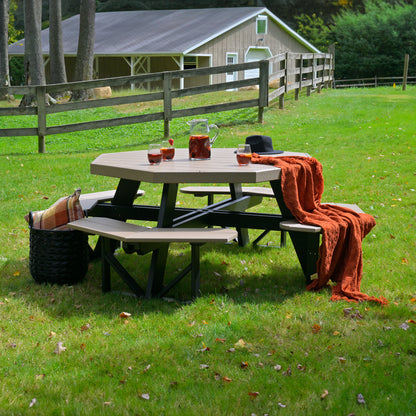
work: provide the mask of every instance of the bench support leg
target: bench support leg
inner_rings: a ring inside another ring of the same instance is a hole
[[[101,255],[102,265],[102,289],[103,293],[111,291],[111,272],[110,265],[114,269],[121,278],[133,292],[137,296],[144,296],[144,292],[142,289],[126,270],[114,256],[113,251],[113,240],[106,238],[102,238],[101,249],[102,257]]]
[[[192,267],[191,278],[191,295],[193,299],[197,298],[200,293],[200,248],[201,244],[191,244],[191,263]]]
[[[191,295],[193,300],[198,297],[200,293],[200,246],[204,243],[191,243],[191,263],[185,268],[162,289],[156,296],[161,297],[163,296],[173,287],[189,273],[191,273]]]
[[[259,241],[260,241],[272,230],[265,230],[253,241],[252,245],[254,246],[258,245]],[[280,248],[284,248],[286,245],[286,232],[285,230],[281,230],[280,233]]]
[[[238,237],[238,245],[242,247],[247,246],[249,243],[249,239],[248,230],[244,228],[237,227]],[[241,198],[243,195],[242,188],[241,184],[237,184],[233,183],[231,185],[230,183],[230,188],[231,198],[235,200],[236,199]]]
[[[106,257],[107,253],[110,251],[111,243],[112,242],[108,239],[100,237],[99,242],[100,240],[101,256],[101,262],[102,284],[102,291],[105,293],[111,291],[111,274],[110,265]]]
[[[317,261],[319,256],[320,234],[318,233],[309,233],[289,232],[292,241],[304,274],[306,279],[307,283],[310,283],[311,276],[316,273],[317,269]]]

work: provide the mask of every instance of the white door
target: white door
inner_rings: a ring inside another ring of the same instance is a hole
[[[269,49],[270,48],[260,48],[252,47],[247,50],[245,61],[245,62],[249,62],[262,60],[270,58],[272,55]],[[257,67],[256,69],[246,70],[245,73],[245,79],[255,78],[259,77],[259,70]]]
[[[227,53],[226,56],[226,63],[227,65],[236,64],[238,63],[238,57],[237,53]],[[227,72],[226,75],[226,82],[230,82],[238,80],[238,72]]]

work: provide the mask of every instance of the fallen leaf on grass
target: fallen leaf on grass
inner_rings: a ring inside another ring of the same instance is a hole
[[[131,317],[131,313],[126,312],[122,312],[119,314],[119,318],[123,319],[127,319],[127,318]]]
[[[274,370],[279,371],[282,369],[282,366],[278,364],[274,366]]]
[[[242,339],[240,339],[235,343],[234,347],[240,349],[245,349],[252,350],[252,344],[251,344],[247,342]]]
[[[209,365],[205,364],[200,364],[199,368],[202,369],[208,369],[209,367]]]
[[[216,338],[215,341],[218,342],[225,343],[226,340],[223,338]]]
[[[253,398],[256,398],[259,394],[259,392],[248,392],[248,395]]]
[[[233,353],[235,352],[235,348],[230,348],[226,350],[226,352]]]
[[[351,306],[350,308],[346,308],[343,310],[344,314],[344,317],[349,317],[352,319],[363,319],[363,317],[360,312],[359,310],[354,310]]]
[[[149,365],[148,365],[143,369],[143,373],[146,373],[151,367],[150,363]]]
[[[145,400],[149,400],[150,399],[150,395],[148,393],[144,393],[139,396]]]
[[[84,344],[83,342],[80,346],[81,350],[85,350],[86,346],[85,342]]]
[[[89,330],[90,328],[90,324],[86,324],[82,326],[81,326],[80,330],[83,331]]]
[[[286,408],[286,405],[285,405],[280,402],[278,402],[278,406],[282,408]]]
[[[321,331],[321,326],[318,324],[314,324],[312,328],[312,333],[316,334],[319,333],[320,329]]]
[[[56,348],[54,352],[52,352],[56,354],[60,354],[65,351],[66,351],[67,348],[63,346],[63,342],[58,342],[56,346]]]
[[[366,402],[362,394],[360,393],[358,394],[357,395],[357,403],[360,404],[366,404]]]
[[[290,376],[292,375],[291,367],[289,366],[287,370],[283,373],[283,375]]]
[[[198,352],[201,352],[210,351],[210,348],[203,343],[203,348],[195,350]]]
[[[405,322],[406,323],[402,323],[399,327],[404,330],[407,331],[407,328],[408,330],[410,326]]]
[[[222,379],[224,382],[229,383],[233,380],[232,379],[228,377],[224,376],[223,375]]]
[[[247,367],[249,366],[248,362],[241,362],[240,364],[240,368],[243,369],[249,368]]]
[[[30,403],[29,406],[30,409],[32,407],[36,404],[37,400],[36,398],[35,398],[33,398]]]
[[[346,359],[343,357],[338,357],[338,359],[339,363],[344,364],[346,363]]]
[[[46,375],[44,374],[39,374],[35,376],[36,381],[37,380],[41,380],[44,379]]]
[[[320,399],[321,397],[321,400],[325,399],[329,394],[328,390],[325,390],[323,394],[322,392]]]

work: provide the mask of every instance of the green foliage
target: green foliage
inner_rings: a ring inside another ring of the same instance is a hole
[[[291,242],[284,250],[271,246],[279,241],[279,233],[271,233],[264,241],[273,243],[269,247],[202,246],[201,280],[203,296],[191,304],[180,301],[189,297],[189,279],[169,294],[170,300],[140,300],[126,294],[126,287],[114,276],[112,293],[100,293],[100,263],[93,263],[83,283],[64,287],[35,284],[28,269],[29,244],[28,229],[23,217],[30,209],[42,209],[80,185],[85,193],[115,188],[117,179],[91,175],[89,165],[100,153],[145,149],[148,142],[163,137],[163,122],[158,122],[46,137],[46,154],[36,154],[36,138],[0,137],[0,174],[3,179],[0,191],[0,320],[1,415],[244,415],[257,414],[309,416],[354,414],[362,416],[412,415],[416,413],[415,391],[413,382],[416,363],[415,220],[416,88],[409,86],[405,92],[398,88],[330,90],[294,101],[292,95],[287,95],[283,112],[275,102],[265,110],[265,124],[257,124],[255,108],[208,115],[209,121],[220,125],[220,135],[214,146],[234,147],[250,134],[271,135],[275,148],[307,152],[323,163],[325,183],[324,201],[353,202],[376,217],[377,225],[363,241],[364,259],[362,289],[369,294],[388,297],[390,303],[385,308],[369,303],[330,302],[327,289],[317,293],[306,292],[303,276]],[[144,283],[150,257],[119,253],[118,258]],[[109,117],[114,113],[137,113],[136,105],[76,112],[72,121]],[[189,260],[189,247],[174,244],[167,274],[172,274]],[[177,147],[186,147],[188,127],[183,119],[172,120],[172,133]],[[147,183],[142,202],[152,206],[159,202],[161,186]],[[181,206],[203,206],[206,199],[179,194]],[[265,197],[260,208],[266,212],[276,212],[276,202]],[[21,125],[23,121],[1,117],[3,125]],[[60,113],[53,115],[65,125],[68,115]],[[54,354],[58,341],[67,349],[60,354]],[[132,314],[126,321],[118,317],[123,310]],[[196,101],[202,97],[189,97],[188,107]],[[357,395],[362,394],[366,404],[357,403]],[[345,315],[344,309],[351,307],[354,314]],[[230,98],[243,92],[229,92]],[[251,240],[259,234],[252,231]]]
[[[297,24],[297,32],[308,41],[317,48],[321,51],[326,51],[330,45],[330,41],[331,29],[326,25],[321,17],[316,16],[316,13],[311,16],[305,14],[301,14],[300,16],[295,17]]]
[[[334,33],[337,48],[336,55],[336,78],[359,78],[379,76],[398,76],[403,73],[404,54],[410,54],[410,68],[414,68],[416,64],[416,6],[398,3],[394,5],[379,1],[366,1],[364,14],[348,11],[335,18]]]
[[[9,36],[8,43],[11,44],[15,42],[22,37],[22,35],[23,31],[16,28],[15,25],[15,12],[17,8],[17,1],[15,0],[11,0],[9,6],[9,15],[8,32]]]

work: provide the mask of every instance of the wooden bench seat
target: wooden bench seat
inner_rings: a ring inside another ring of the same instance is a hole
[[[103,191],[91,193],[81,194],[79,199],[81,206],[84,211],[88,211],[95,207],[96,204],[100,202],[105,202],[112,201],[115,195],[116,190],[109,190],[107,191]],[[137,190],[136,197],[144,195],[145,192],[142,190]]]
[[[296,219],[281,221],[279,225],[280,229],[289,232],[292,241],[296,242],[295,247],[296,252],[307,282],[308,284],[313,279],[316,273],[316,267],[319,256],[319,249],[322,229],[318,226],[301,224]],[[352,209],[358,213],[365,213],[356,204],[345,204],[329,203],[332,205],[336,205]]]
[[[297,220],[293,219],[292,220],[288,220],[280,222],[279,226],[282,230],[295,232],[314,233],[321,233],[322,229],[318,226],[301,224]],[[335,205],[351,209],[358,213],[364,213],[364,211],[357,206],[359,205],[353,204],[347,204],[331,203],[327,204]]]
[[[68,227],[91,234],[98,235],[103,238],[101,254],[102,266],[102,285],[104,293],[111,290],[110,266],[112,266],[120,276],[136,295],[150,297],[149,281],[146,293],[123,267],[114,256],[110,240],[116,240],[128,243],[150,243],[154,244],[181,243],[186,242],[191,244],[191,263],[174,278],[157,296],[163,296],[187,274],[191,271],[191,293],[193,298],[197,297],[200,291],[200,245],[207,243],[228,243],[237,237],[237,232],[231,229],[219,228],[150,228],[103,217],[88,217],[69,223]]]

